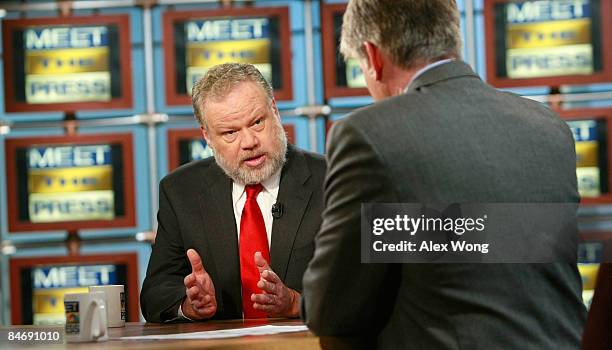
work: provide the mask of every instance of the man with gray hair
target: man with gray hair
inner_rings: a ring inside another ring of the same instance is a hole
[[[190,163],[175,170],[161,181],[158,218],[158,229],[141,294],[141,309],[148,322],[194,320],[281,317],[298,317],[303,273],[313,253],[313,238],[320,225],[322,208],[322,183],[325,171],[324,157],[299,150],[287,142],[271,87],[256,68],[249,64],[227,63],[212,68],[193,86],[192,99],[195,116],[201,127],[202,134],[215,157]]]
[[[454,0],[350,0],[344,15],[340,47],[345,58],[358,58],[368,87],[375,103],[352,113],[332,127],[327,147],[328,171],[325,182],[325,207],[322,226],[315,239],[315,254],[304,276],[302,315],[310,329],[320,337],[323,345],[391,349],[578,349],[586,312],[581,301],[581,282],[575,263],[527,264],[422,264],[362,263],[361,237],[361,203],[572,203],[573,211],[566,216],[575,225],[575,203],[579,202],[576,184],[574,142],[568,127],[549,109],[539,103],[489,87],[460,58],[461,48],[459,14]],[[577,233],[573,231],[568,243],[569,251],[576,252]]]

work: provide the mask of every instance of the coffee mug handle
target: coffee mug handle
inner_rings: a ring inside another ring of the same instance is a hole
[[[86,318],[84,326],[84,334],[87,334],[92,337],[93,340],[97,340],[98,338],[103,337],[106,333],[106,315],[105,304],[98,299],[93,299],[89,305],[89,309]],[[92,327],[95,319],[97,327]]]

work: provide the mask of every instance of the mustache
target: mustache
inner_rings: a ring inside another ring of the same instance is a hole
[[[240,162],[243,162],[249,159],[258,157],[263,155],[267,153],[263,152],[251,151],[250,152],[246,152],[240,155]]]

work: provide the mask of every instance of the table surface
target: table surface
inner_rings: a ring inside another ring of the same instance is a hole
[[[120,337],[155,335],[185,333],[249,327],[265,325],[278,325],[293,326],[304,325],[300,320],[276,319],[266,319],[262,320],[245,320],[211,321],[191,323],[163,324],[128,322],[125,327],[115,328],[109,328],[109,341],[94,343],[79,343],[27,346],[27,348],[42,349],[85,349],[89,350],[104,349],[145,349],[149,350],[160,349],[256,349],[267,350],[302,349],[307,350],[320,349],[318,338],[308,331],[272,335],[252,336],[220,339],[200,340],[124,340]],[[24,345],[12,344],[7,347],[3,345],[2,349],[25,349]],[[32,326],[11,326],[10,328],[36,328]]]

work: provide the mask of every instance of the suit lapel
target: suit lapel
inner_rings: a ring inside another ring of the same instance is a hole
[[[310,171],[302,154],[298,152],[289,145],[288,160],[282,171],[277,202],[283,205],[283,213],[281,217],[273,221],[270,257],[271,261],[271,268],[281,279],[285,280],[286,273],[294,242],[303,217],[313,192],[312,187],[307,182],[311,175]]]
[[[211,275],[215,281],[215,286],[218,292],[223,285],[225,290],[231,290],[236,286],[240,286],[240,274],[237,232],[233,210],[231,190],[231,181],[215,163],[203,176],[205,186],[199,198],[200,211],[204,222],[203,233],[209,245],[209,250],[217,272],[218,276]]]

